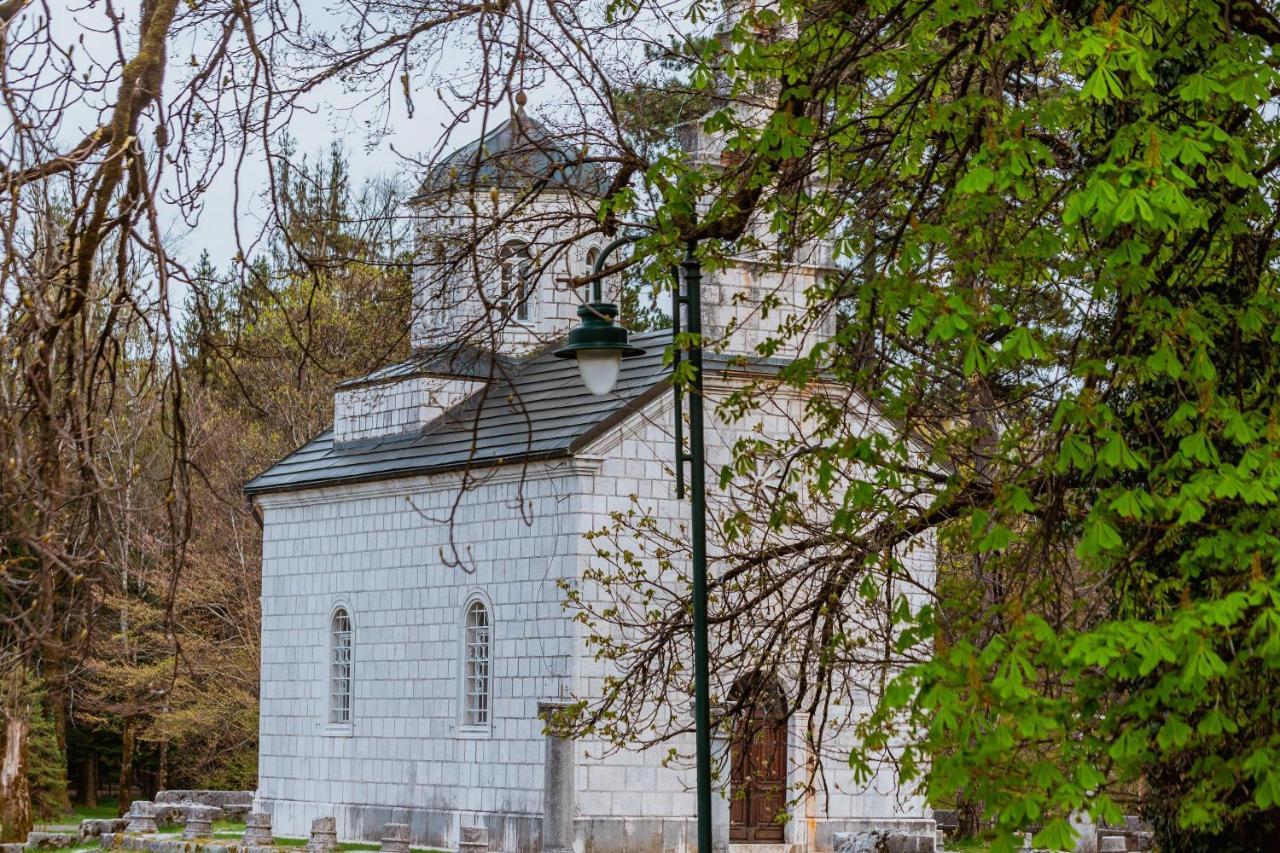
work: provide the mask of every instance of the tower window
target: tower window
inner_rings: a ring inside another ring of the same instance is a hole
[[[506,311],[514,310],[513,317],[519,321],[528,321],[530,317],[530,303],[532,295],[532,258],[528,245],[521,242],[509,242],[502,247],[501,258],[501,304]]]
[[[589,273],[593,271],[596,262],[599,257],[601,251],[599,247],[593,246],[587,250],[586,257],[586,272]],[[596,281],[591,286],[592,297],[593,301],[602,301],[602,287],[601,282]]]

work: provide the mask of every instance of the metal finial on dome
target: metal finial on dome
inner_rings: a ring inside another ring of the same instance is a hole
[[[522,89],[515,94],[515,101],[518,107],[522,108],[526,106],[528,98],[526,94]]]

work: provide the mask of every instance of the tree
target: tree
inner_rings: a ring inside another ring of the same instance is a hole
[[[266,459],[281,456],[322,428],[331,416],[331,388],[336,379],[375,369],[404,355],[404,339],[383,333],[408,315],[409,283],[402,257],[403,231],[393,216],[400,190],[382,179],[354,189],[349,185],[346,155],[336,148],[315,162],[300,157],[277,191],[288,211],[287,230],[275,232],[267,255],[223,273],[205,253],[192,274],[203,285],[192,292],[178,344],[186,377],[187,461],[194,474],[187,496],[196,523],[182,546],[180,576],[176,581],[166,562],[163,505],[152,481],[141,477],[110,519],[119,535],[108,557],[119,581],[99,602],[88,647],[77,672],[73,723],[101,739],[109,735],[119,746],[120,809],[151,787],[253,787],[256,774],[260,549],[258,524],[239,492],[247,473]],[[156,431],[156,400],[122,379],[129,410],[104,436],[103,455],[111,471],[152,470],[165,450]]]
[[[4,384],[0,458],[15,460],[3,480],[7,669],[39,660],[51,693],[95,598],[83,590],[111,587],[116,571],[100,560],[104,491],[94,441],[126,353],[166,395],[172,568],[186,538],[188,443],[181,376],[171,373],[170,282],[185,282],[217,317],[216,286],[164,251],[161,210],[193,218],[224,161],[261,153],[275,187],[286,170],[288,119],[331,80],[380,103],[370,133],[383,131],[392,95],[411,112],[414,94],[438,88],[459,126],[484,133],[494,112],[519,112],[535,80],[560,86],[561,102],[544,109],[549,142],[599,179],[577,195],[538,262],[548,265],[578,242],[642,225],[648,235],[607,274],[629,272],[658,287],[691,240],[711,270],[737,252],[780,265],[815,239],[830,245],[835,268],[784,332],[799,334],[836,311],[841,330],[779,375],[729,401],[728,415],[767,405],[773,390],[844,389],[810,397],[803,431],[775,446],[744,441],[723,479],[731,500],[714,606],[722,626],[741,616],[748,638],[725,663],[753,670],[805,666],[795,707],[820,708],[843,667],[878,666],[886,679],[878,713],[863,721],[859,768],[897,732],[919,733],[896,757],[903,776],[940,800],[962,790],[1010,833],[1034,822],[1043,844],[1065,844],[1070,810],[1113,818],[1130,792],[1147,785],[1164,845],[1209,848],[1274,832],[1280,795],[1273,702],[1280,628],[1277,610],[1275,376],[1275,11],[1257,0],[1125,3],[782,0],[732,9],[709,38],[710,4],[690,3],[682,19],[646,0],[568,9],[561,4],[361,3],[283,22],[269,4],[154,2],[134,20],[108,12],[103,28],[118,37],[85,68],[30,6],[2,7],[7,123],[4,133]],[[339,366],[346,304],[324,298],[326,263],[283,277],[264,257],[230,270],[243,315],[207,338],[274,392],[244,404],[272,425],[266,443],[302,438],[320,419],[318,397]],[[680,707],[685,600],[676,586],[650,622],[592,612],[613,630],[635,630],[662,665],[631,669],[602,697],[586,697],[588,725],[629,721],[608,711],[646,698]],[[697,131],[725,142],[716,158],[687,156],[662,134],[638,134],[627,97],[655,79],[635,69],[646,48],[682,59],[674,95],[709,108]],[[951,577],[919,609],[898,594],[916,581],[902,551],[924,534],[945,540]],[[495,229],[527,216],[546,175],[530,175],[491,217]],[[601,581],[624,597],[648,581],[634,565],[600,561]],[[849,429],[849,414],[865,404],[893,428],[887,441]],[[284,242],[322,257],[347,254],[324,228]],[[477,228],[440,261],[465,271],[491,232]],[[101,126],[67,147],[68,125],[82,101],[105,117]],[[166,50],[195,36],[206,47],[179,78]],[[751,604],[781,582],[805,593],[762,612]],[[272,192],[267,226],[288,234],[292,209]],[[457,68],[436,62],[447,39],[472,46]],[[680,553],[672,531],[640,531],[670,556]],[[297,196],[319,211],[341,194],[330,189]],[[494,196],[476,179],[460,190],[478,207]],[[850,645],[847,619],[878,602]],[[382,265],[355,265],[349,281],[381,277]],[[210,387],[233,388],[240,373],[228,369]],[[678,714],[645,737],[678,732]],[[62,193],[66,216],[47,215]]]
[[[1275,122],[1268,114],[1280,27],[1260,4],[848,4],[783,3],[742,14],[729,52],[707,51],[701,80],[726,68],[737,103],[710,114],[704,128],[726,135],[736,158],[716,169],[673,163],[662,178],[669,219],[646,247],[663,264],[678,241],[700,237],[708,263],[767,232],[779,247],[828,238],[843,265],[809,307],[812,317],[837,306],[846,316],[840,334],[785,371],[782,382],[805,389],[834,379],[860,391],[898,430],[892,443],[847,433],[847,405],[815,397],[808,406],[818,430],[805,441],[744,445],[727,475],[743,490],[768,460],[784,472],[748,514],[756,536],[732,538],[713,590],[713,624],[730,625],[786,580],[822,591],[770,611],[733,649],[761,642],[751,659],[712,663],[797,670],[796,647],[851,671],[863,647],[849,641],[845,612],[915,580],[895,550],[924,528],[941,531],[980,595],[975,604],[944,584],[927,607],[890,606],[892,648],[875,662],[899,674],[888,683],[852,760],[861,769],[900,732],[920,733],[897,757],[903,777],[940,799],[962,789],[996,819],[1007,847],[1015,830],[1035,823],[1041,846],[1069,845],[1068,812],[1084,808],[1112,821],[1139,784],[1153,792],[1144,803],[1168,849],[1257,849],[1278,823],[1273,705],[1277,665],[1276,411]],[[687,627],[678,596],[626,627],[651,639],[647,652],[676,644]],[[597,710],[624,707],[676,673],[628,667]],[[836,521],[825,531],[804,525],[810,482]],[[796,701],[820,709],[832,685],[818,666]],[[620,600],[642,582],[620,561],[596,580],[616,583]],[[748,412],[765,395],[757,388],[734,401]],[[925,465],[911,447],[916,439],[929,447]],[[605,638],[602,652],[631,661]]]
[[[3,807],[0,817],[0,836],[7,842],[24,842],[32,827],[29,771],[29,736],[33,711],[27,671],[20,669],[14,669],[6,674],[2,695],[5,712],[4,746],[4,760],[0,767],[0,803]]]

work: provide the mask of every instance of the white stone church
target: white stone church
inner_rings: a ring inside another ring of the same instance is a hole
[[[487,826],[492,849],[527,853],[553,846],[544,830],[544,810],[567,809],[571,846],[578,853],[696,850],[694,772],[663,763],[665,749],[603,752],[569,741],[566,775],[552,805],[546,763],[555,745],[545,734],[539,706],[594,695],[604,674],[585,646],[584,629],[564,610],[558,581],[578,579],[597,554],[585,535],[637,501],[674,526],[688,517],[688,502],[677,499],[673,475],[672,394],[663,358],[670,332],[632,335],[645,354],[625,361],[613,392],[594,398],[583,387],[574,362],[553,357],[584,297],[562,281],[585,272],[604,240],[575,245],[552,265],[538,265],[539,247],[561,239],[556,214],[590,205],[601,176],[578,166],[538,123],[520,114],[435,167],[414,202],[422,253],[441,252],[464,232],[483,233],[473,275],[423,273],[416,283],[410,359],[337,387],[333,426],[253,480],[245,487],[263,518],[260,762],[256,808],[272,813],[277,836],[303,837],[314,817],[335,815],[341,839],[376,840],[387,822],[409,823],[414,846],[457,849],[462,827]],[[814,756],[803,747],[804,721],[793,716],[765,734],[772,760],[749,776],[733,766],[718,774],[717,845],[767,844],[780,853],[832,850],[833,834],[879,826],[932,840],[933,824],[924,801],[898,789],[888,770],[862,786],[838,755]],[[723,344],[707,361],[708,453],[715,460],[755,423],[772,432],[788,428],[784,417],[727,425],[711,415],[717,398],[806,343],[793,342],[770,361],[756,358],[755,345],[804,304],[803,289],[824,271],[820,264],[797,264],[783,275],[745,262],[703,279],[704,327]],[[527,173],[542,170],[538,221],[480,220],[529,187]],[[926,542],[909,556],[922,578],[932,578],[933,548]],[[805,790],[815,762],[822,762],[824,791]],[[763,318],[757,303],[773,291],[784,303]],[[517,182],[503,167],[517,161],[525,178]],[[480,185],[480,204],[460,184]],[[450,346],[466,330],[467,346]]]

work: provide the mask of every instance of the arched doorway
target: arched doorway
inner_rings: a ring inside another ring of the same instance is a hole
[[[730,841],[742,843],[780,843],[784,841],[784,823],[787,795],[787,726],[783,695],[772,680],[766,682],[757,675],[739,680],[731,697],[737,705],[737,697],[744,694],[749,698],[735,718],[730,750]]]

